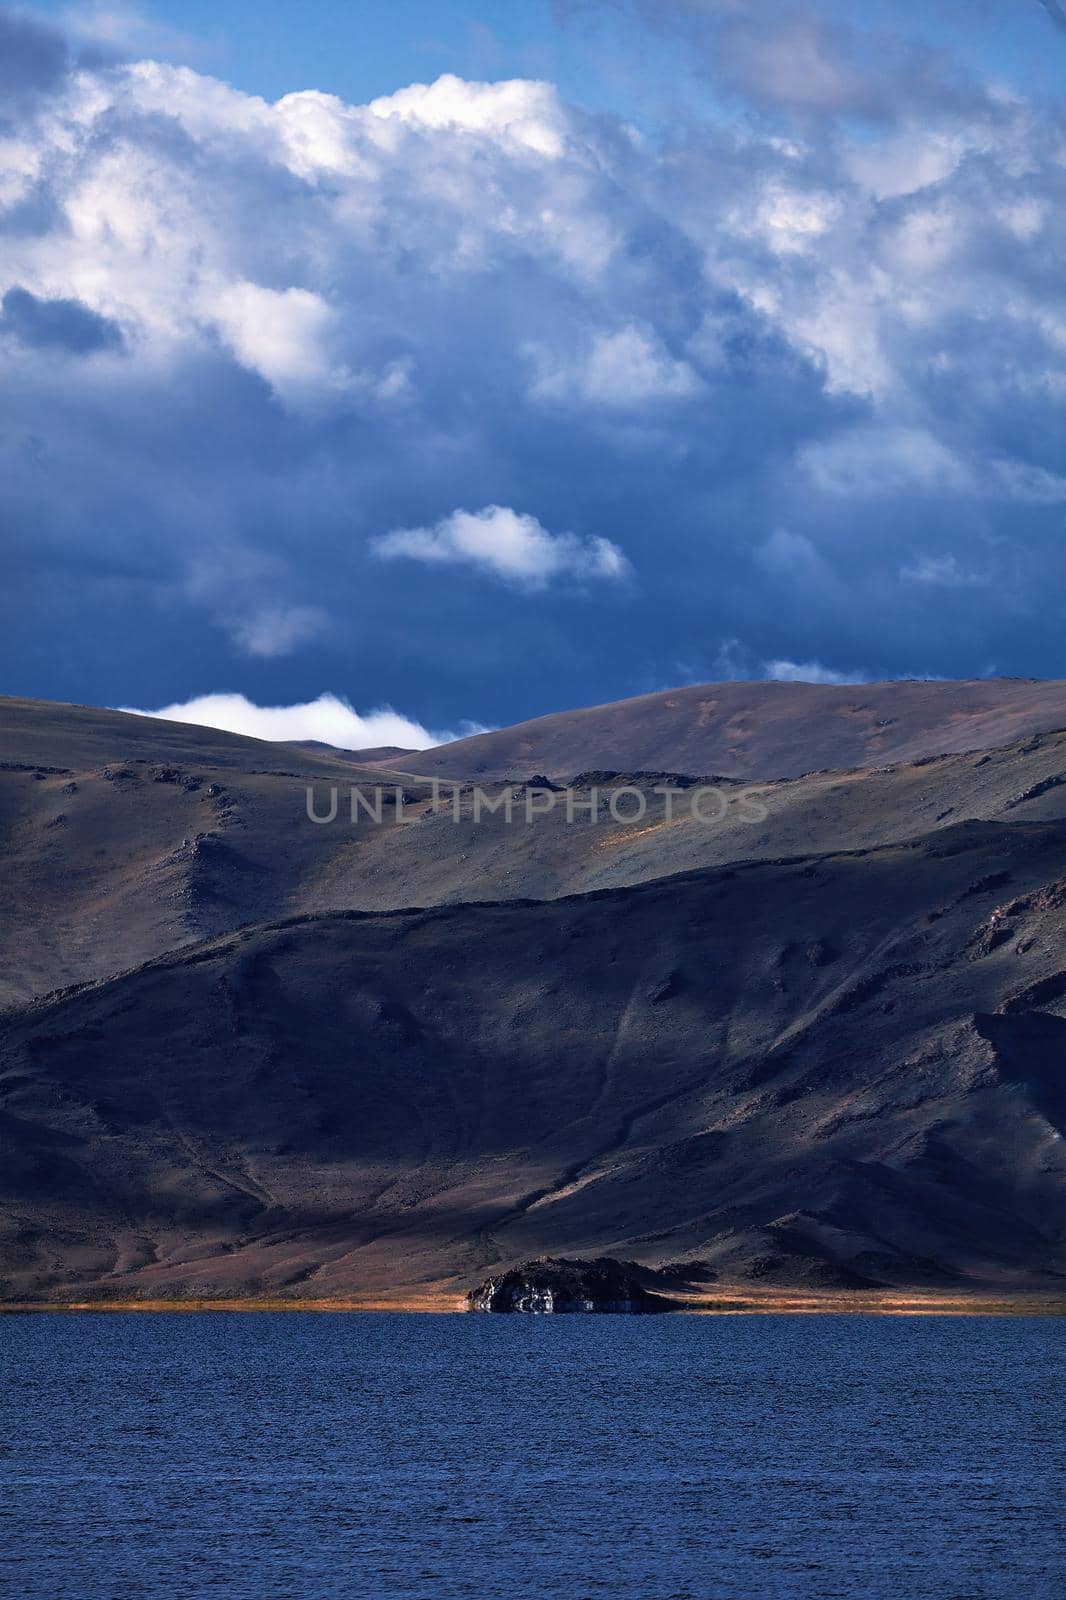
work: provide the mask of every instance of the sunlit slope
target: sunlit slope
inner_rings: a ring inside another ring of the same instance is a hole
[[[563,781],[588,768],[661,770],[698,775],[712,773],[743,779],[787,778],[826,768],[868,767],[1012,743],[1028,734],[1066,728],[1066,682],[991,679],[971,681],[901,681],[851,686],[773,682],[735,682],[687,686],[609,704],[556,713],[421,753],[404,763],[420,773],[458,778],[521,778],[540,773]]]
[[[1035,735],[1010,747],[866,772],[826,773],[756,787],[722,782],[692,805],[698,786],[681,787],[672,800],[654,791],[680,782],[641,774],[585,774],[574,795],[571,823],[565,793],[531,795],[521,786],[485,785],[496,811],[483,810],[471,785],[433,805],[429,783],[331,761],[326,756],[120,714],[7,702],[0,707],[5,733],[0,779],[0,862],[6,909],[0,924],[0,1003],[22,1001],[63,984],[111,976],[156,955],[242,925],[294,913],[550,897],[629,884],[735,861],[866,847],[911,838],[967,819],[1040,820],[1066,812],[1066,734]],[[319,815],[328,815],[335,790],[337,817],[321,827],[307,818],[309,788]],[[594,787],[599,791],[599,822],[590,826],[588,807]],[[366,799],[352,821],[352,783]],[[369,820],[380,789],[380,822]],[[396,789],[404,796],[398,823]],[[511,797],[511,821],[501,807]]]

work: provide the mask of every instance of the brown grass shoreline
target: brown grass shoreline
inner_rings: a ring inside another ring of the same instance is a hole
[[[761,1291],[723,1286],[716,1292],[677,1300],[680,1314],[711,1315],[834,1315],[955,1316],[1066,1315],[1066,1295],[1047,1293],[951,1293],[923,1290],[850,1292]],[[342,1297],[318,1300],[271,1297],[78,1299],[0,1303],[0,1314],[145,1313],[361,1313],[456,1314],[467,1310],[463,1294],[444,1289],[430,1292]]]

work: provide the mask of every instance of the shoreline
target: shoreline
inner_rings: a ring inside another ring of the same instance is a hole
[[[1066,1316],[1066,1293],[954,1293],[916,1290],[853,1292],[756,1291],[723,1287],[718,1293],[678,1298],[674,1314],[704,1316],[789,1315],[978,1316]],[[418,1294],[347,1296],[316,1300],[261,1296],[31,1300],[0,1303],[0,1315],[81,1314],[151,1314],[258,1313],[467,1315],[465,1295],[450,1290]]]

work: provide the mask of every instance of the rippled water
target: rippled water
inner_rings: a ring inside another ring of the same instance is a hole
[[[0,1592],[32,1600],[185,1600],[189,1597],[486,1597],[832,1597],[957,1600],[977,1596],[1060,1595],[1063,1409],[1059,1360],[1066,1324],[1053,1319],[697,1318],[527,1318],[232,1314],[124,1315],[0,1316]]]

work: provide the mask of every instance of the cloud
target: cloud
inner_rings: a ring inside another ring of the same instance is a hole
[[[1066,30],[1066,13],[1058,0],[1040,0],[1041,4],[1052,20],[1059,28]]]
[[[552,535],[533,517],[496,504],[474,513],[458,509],[432,526],[396,530],[373,541],[374,552],[383,560],[410,559],[431,565],[469,565],[519,588],[539,589],[559,577],[616,581],[629,571],[627,560],[618,547],[603,537],[581,538],[569,533]]]
[[[87,355],[101,351],[121,351],[124,345],[122,330],[116,322],[99,314],[75,299],[55,298],[41,299],[22,287],[13,287],[6,292],[0,302],[0,335],[9,334],[26,347],[40,349],[57,348],[76,355]]]
[[[927,555],[902,568],[900,575],[905,581],[948,588],[966,588],[987,586],[991,580],[988,575],[965,571],[955,556],[950,554],[942,556]]]
[[[171,26],[150,15],[138,7],[119,0],[109,3],[98,4],[79,3],[66,6],[62,13],[63,24],[77,43],[110,51],[116,60],[139,54],[155,54],[171,59],[193,59],[207,53],[204,41]]]
[[[0,104],[5,108],[54,89],[60,85],[69,68],[69,53],[65,39],[61,33],[25,15],[3,10],[0,14]]]
[[[0,684],[53,698],[168,705],[195,683],[235,685],[264,707],[314,702],[322,683],[359,683],[365,704],[400,703],[428,727],[453,726],[457,706],[496,723],[667,681],[673,662],[705,662],[718,638],[744,639],[746,676],[778,663],[902,675],[918,664],[940,674],[1061,674],[1066,548],[1058,532],[1066,491],[1066,200],[1061,97],[1047,81],[1047,30],[1031,5],[1005,59],[985,7],[938,4],[937,16],[973,20],[949,49],[919,5],[634,0],[614,7],[617,43],[636,61],[626,118],[582,105],[541,79],[413,84],[363,106],[311,87],[269,101],[183,65],[120,58],[137,29],[97,19],[95,54],[38,25],[1,16],[0,295],[10,296],[0,339],[0,521],[4,543]]]
[[[700,389],[700,381],[688,362],[675,360],[650,333],[630,325],[614,332],[596,335],[581,355],[559,361],[559,357],[533,347],[530,353],[539,371],[532,388],[539,398],[573,400],[588,404],[609,407],[646,406],[649,402],[691,397]]]
[[[763,676],[772,680],[837,685],[859,684],[871,681],[869,675],[861,671],[840,671],[825,667],[816,661],[801,663],[785,660],[776,660],[763,663]]]
[[[410,749],[421,749],[486,730],[478,724],[465,723],[459,732],[430,732],[422,724],[384,706],[364,714],[357,713],[347,700],[326,692],[313,701],[287,706],[258,706],[241,694],[210,694],[150,711],[125,706],[119,709],[135,714],[218,729],[259,739],[284,742],[315,740],[343,749],[356,750],[392,745]]]
[[[756,6],[754,15],[728,17],[721,30],[719,42],[726,79],[736,91],[751,99],[813,113],[868,112],[873,104],[870,82],[850,58],[848,33],[811,10],[773,8],[777,13],[769,27]]]
[[[298,400],[318,397],[344,386],[346,375],[333,366],[330,353],[333,313],[321,295],[296,286],[278,290],[243,280],[226,285],[205,299],[205,308],[239,362],[263,378],[280,396]]]
[[[370,114],[386,121],[393,120],[433,130],[453,130],[505,139],[547,158],[560,156],[567,131],[567,116],[552,84],[523,80],[488,83],[469,82],[447,73],[430,85],[416,84],[370,102]]]
[[[926,430],[898,427],[861,428],[802,450],[800,463],[819,489],[830,496],[873,497],[910,490],[964,494],[975,487],[972,475],[947,446]]]
[[[1066,476],[1051,472],[1039,466],[1016,460],[1002,460],[992,464],[993,484],[1006,498],[1023,504],[1049,506],[1066,503]]]
[[[241,649],[250,657],[270,659],[287,655],[316,636],[327,626],[328,618],[321,609],[314,607],[286,607],[282,605],[267,605],[246,617],[234,620],[231,625],[232,634]]]
[[[710,681],[741,681],[753,679],[830,684],[857,684],[871,681],[872,674],[860,669],[845,671],[829,668],[814,660],[800,662],[784,659],[758,661],[748,647],[736,637],[722,641],[714,660]]]

